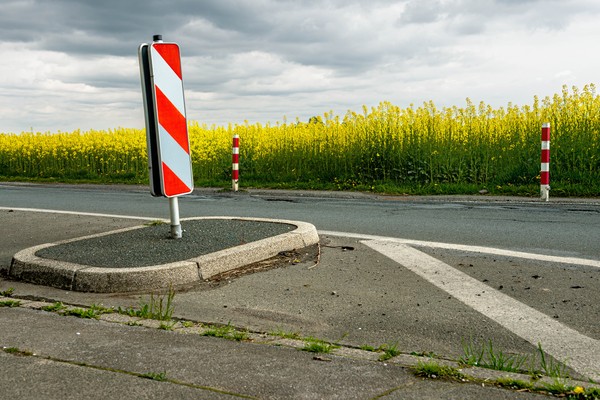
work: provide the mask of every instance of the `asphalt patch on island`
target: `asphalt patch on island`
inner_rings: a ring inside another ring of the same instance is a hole
[[[229,219],[203,219],[197,220],[182,221],[183,234],[181,239],[171,239],[170,234],[170,226],[166,224],[151,225],[138,229],[60,244],[39,250],[35,255],[42,258],[104,268],[142,267],[181,261],[293,231],[297,226],[289,224],[260,221]]]

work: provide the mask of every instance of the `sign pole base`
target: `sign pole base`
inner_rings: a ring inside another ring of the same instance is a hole
[[[173,239],[178,239],[182,238],[182,231],[179,219],[179,215],[178,198],[176,197],[170,197],[169,200],[170,215],[171,223],[171,228],[170,232]]]
[[[546,202],[549,201],[549,196],[550,186],[548,185],[541,185],[541,200]]]

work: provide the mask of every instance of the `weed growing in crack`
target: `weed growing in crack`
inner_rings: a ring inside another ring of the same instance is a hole
[[[149,319],[153,319],[163,321],[171,320],[174,309],[173,301],[175,293],[171,285],[166,296],[162,295],[157,295],[151,294],[149,303],[143,304],[141,308],[139,317]]]
[[[191,321],[181,321],[181,325],[185,328],[190,328],[196,325],[195,324],[195,323]]]
[[[560,379],[564,379],[569,377],[566,366],[566,363],[562,362],[556,362],[546,356],[544,351],[543,351],[541,343],[538,343],[537,351],[540,357],[540,365],[542,370],[544,374],[550,377]]]
[[[66,307],[62,302],[56,302],[51,305],[45,306],[41,308],[43,311],[52,312],[58,312],[63,310],[67,308]]]
[[[115,312],[113,308],[107,308],[94,304],[88,308],[78,308],[66,309],[62,311],[63,315],[74,316],[81,318],[88,319],[98,319],[102,314]]]
[[[161,322],[158,328],[158,329],[170,331],[173,330],[174,327],[177,322],[175,321],[164,321],[162,322]]]
[[[5,301],[0,301],[0,307],[10,307],[8,308],[16,307],[20,306],[21,302],[16,300],[3,300]]]
[[[435,378],[458,380],[463,380],[464,376],[459,370],[453,367],[449,366],[442,365],[432,360],[425,362],[419,362],[413,369],[415,374],[418,376],[437,379]]]
[[[145,319],[152,319],[162,321],[171,321],[174,310],[173,300],[175,295],[175,292],[170,284],[167,295],[159,295],[151,294],[148,302],[141,302],[138,310],[131,307],[124,309],[120,307],[115,312],[133,317],[137,317]]]
[[[508,354],[494,348],[492,341],[490,340],[485,344],[478,347],[471,340],[467,343],[463,341],[463,355],[458,361],[464,365],[477,366],[495,370],[511,372],[521,372],[529,359],[529,355]]]
[[[533,389],[533,385],[529,382],[521,380],[508,377],[500,377],[494,382],[500,386],[516,390],[521,390],[525,389],[529,390]]]
[[[31,356],[34,354],[30,351],[26,350],[22,350],[16,347],[3,347],[2,350],[6,353],[15,355],[20,356]]]
[[[155,373],[153,372],[147,372],[149,373],[141,374],[140,377],[157,381],[166,381],[167,379],[167,377],[166,372]]]
[[[285,331],[279,328],[277,328],[277,329],[270,332],[269,334],[272,336],[289,339],[300,339],[301,335],[297,332],[291,332]]]
[[[202,334],[202,336],[207,336],[221,338],[238,341],[248,340],[248,333],[245,331],[241,331],[237,330],[229,324],[225,326],[212,326],[207,328]]]
[[[400,354],[401,354],[401,352],[398,348],[398,342],[391,344],[385,344],[380,346],[378,350],[383,352],[383,353],[379,358],[380,361],[384,361],[392,358]]]
[[[309,337],[304,340],[305,344],[301,350],[309,352],[320,353],[329,353],[333,350],[340,347],[324,341],[313,337]]]

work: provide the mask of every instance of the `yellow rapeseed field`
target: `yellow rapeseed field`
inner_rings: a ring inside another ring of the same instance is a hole
[[[580,89],[564,87],[562,93],[541,100],[535,97],[532,105],[494,108],[483,103],[475,104],[468,99],[463,107],[456,106],[439,109],[431,102],[415,107],[400,108],[388,102],[341,116],[326,113],[307,122],[298,121],[269,124],[246,124],[222,126],[209,126],[196,122],[188,123],[195,181],[201,184],[227,184],[231,175],[231,139],[234,134],[240,135],[240,179],[256,184],[348,188],[374,188],[381,185],[402,186],[418,185],[471,184],[498,187],[514,185],[532,185],[539,182],[540,136],[542,122],[551,122],[551,184],[599,186],[600,176],[600,99],[593,84]],[[9,178],[78,179],[109,181],[146,182],[148,178],[145,134],[143,130],[118,128],[114,130],[79,132],[0,134],[0,176]]]

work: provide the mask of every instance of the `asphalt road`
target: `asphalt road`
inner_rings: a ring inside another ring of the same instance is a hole
[[[254,191],[234,193],[199,190],[180,199],[181,218],[200,216],[233,216],[279,218],[312,222],[320,232],[323,246],[320,265],[315,269],[299,266],[250,275],[213,290],[194,290],[178,294],[178,316],[210,322],[230,323],[259,331],[281,328],[352,345],[392,343],[398,340],[406,351],[431,352],[454,358],[460,357],[464,338],[489,339],[499,348],[512,353],[531,353],[539,340],[555,359],[572,361],[577,370],[599,378],[600,335],[600,200],[554,199],[548,204],[531,199],[479,197],[384,197],[364,194]],[[0,268],[6,266],[13,251],[50,237],[67,238],[70,230],[90,234],[102,220],[102,230],[141,223],[129,219],[40,213],[30,218],[18,218],[32,208],[153,218],[168,218],[168,201],[150,196],[146,187],[0,184],[0,208],[16,210],[3,216]],[[43,297],[79,304],[90,304],[106,298],[48,291]],[[115,305],[138,301],[136,296],[111,297]],[[36,232],[30,238],[21,236],[19,232]],[[31,224],[20,228],[15,220]]]
[[[358,233],[437,242],[486,246],[553,255],[600,259],[600,200],[576,200],[554,199],[548,203],[520,198],[458,197],[388,197],[354,194],[299,192],[275,192],[255,190],[250,192],[220,193],[210,190],[198,190],[179,199],[181,217],[210,216],[235,216],[277,218],[306,221],[313,224],[320,230]],[[0,184],[0,206],[50,209],[163,218],[169,218],[168,202],[162,198],[152,198],[147,187],[44,185],[7,184]]]

